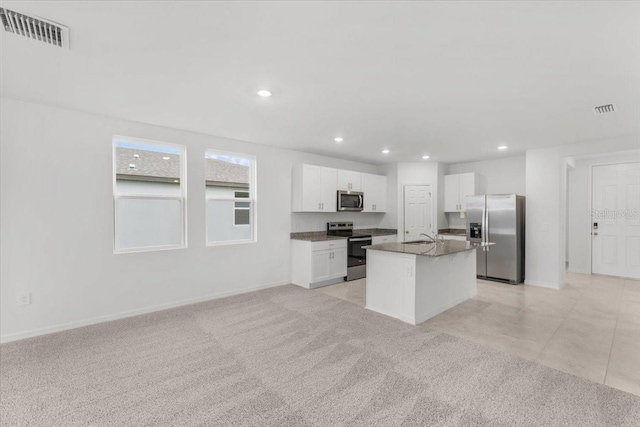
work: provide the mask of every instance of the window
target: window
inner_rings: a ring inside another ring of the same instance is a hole
[[[207,244],[212,245],[251,242],[255,241],[255,164],[255,160],[252,156],[214,151],[206,151],[205,156]]]
[[[114,253],[123,253],[180,248],[186,247],[186,206],[185,160],[186,154],[184,146],[142,140],[133,138],[116,136],[113,140],[113,181],[115,234],[114,239]]]
[[[250,202],[235,202],[234,211],[234,225],[239,226],[246,225],[250,225]],[[235,199],[244,198],[249,198],[249,192],[241,192],[235,191]]]

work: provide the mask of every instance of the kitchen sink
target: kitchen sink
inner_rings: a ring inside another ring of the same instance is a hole
[[[414,245],[423,245],[434,244],[434,242],[430,240],[421,240],[419,241],[405,242],[405,244]]]

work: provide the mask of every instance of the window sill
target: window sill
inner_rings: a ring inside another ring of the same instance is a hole
[[[137,253],[146,252],[152,252],[174,250],[185,249],[188,247],[185,245],[173,245],[169,246],[165,246],[145,247],[139,248],[117,249],[114,250],[114,254],[118,255],[121,254]]]
[[[226,241],[220,242],[206,242],[206,247],[217,247],[222,246],[237,245],[248,244],[257,243],[257,239],[252,239],[250,240]]]

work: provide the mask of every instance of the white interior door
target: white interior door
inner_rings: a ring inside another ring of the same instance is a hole
[[[592,170],[592,269],[592,273],[625,277],[640,278],[640,163],[627,163],[615,165],[594,166]]]
[[[432,194],[430,185],[408,185],[404,187],[404,241],[418,240],[421,239],[420,234],[425,233],[433,235],[432,224]]]

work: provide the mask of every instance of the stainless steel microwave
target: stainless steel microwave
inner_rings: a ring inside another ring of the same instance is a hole
[[[364,206],[364,196],[362,192],[346,191],[337,191],[337,211],[362,211]]]

